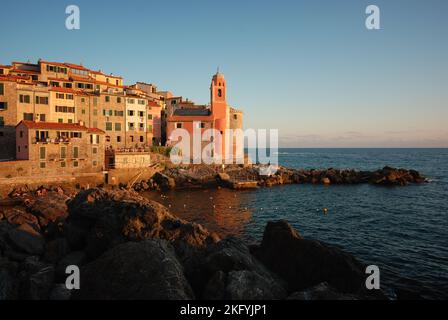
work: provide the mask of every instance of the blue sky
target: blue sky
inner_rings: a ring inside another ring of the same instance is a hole
[[[214,1],[206,0],[160,1],[137,0],[119,1],[75,1],[48,0],[19,2],[2,0],[0,64],[12,61],[43,59],[79,63],[125,77],[127,84],[142,81],[156,83],[161,90],[168,90],[201,103],[208,103],[210,79],[217,67],[225,74],[228,84],[228,99],[231,105],[244,110],[246,128],[278,128],[280,132],[280,145],[286,147],[448,147],[448,20],[448,0],[340,0],[272,1],[238,0]],[[81,12],[81,30],[71,32],[65,28],[65,7],[71,4],[79,5]],[[365,8],[370,4],[376,4],[381,10],[381,30],[370,31],[365,28]]]

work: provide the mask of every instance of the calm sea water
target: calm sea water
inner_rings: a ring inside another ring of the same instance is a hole
[[[260,242],[266,223],[271,220],[286,219],[305,237],[317,239],[340,247],[352,253],[365,263],[379,265],[381,273],[383,287],[394,288],[402,287],[417,292],[425,298],[448,298],[448,149],[280,149],[279,154],[280,165],[294,168],[352,168],[366,170],[375,170],[387,166],[416,169],[429,178],[431,183],[404,187],[382,187],[367,185],[339,186],[292,185],[243,191],[217,190],[176,191],[161,195],[152,192],[147,196],[168,205],[174,213],[183,218],[200,223],[224,236],[235,235],[251,242]],[[328,208],[328,215],[323,214],[322,208]]]

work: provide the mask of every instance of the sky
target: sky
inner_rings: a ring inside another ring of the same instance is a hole
[[[41,58],[46,60],[79,63],[91,68],[124,76],[126,85],[140,81],[157,84],[160,90],[167,90],[201,104],[209,103],[211,78],[218,68],[225,74],[228,87],[227,96],[229,104],[244,111],[246,128],[279,130],[280,147],[448,147],[448,0],[278,0],[274,1],[236,0],[217,1],[205,0],[160,1],[144,0],[110,1],[59,0],[19,1],[2,0],[0,64],[7,64],[13,61],[36,61]],[[380,30],[369,30],[365,27],[366,7],[373,4],[380,8]],[[77,5],[80,9],[80,30],[68,30],[65,26],[67,5]]]

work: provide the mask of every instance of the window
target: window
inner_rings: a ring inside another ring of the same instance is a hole
[[[46,163],[44,162],[40,162],[40,167],[41,169],[45,169],[46,167]]]
[[[2,83],[0,83],[0,95],[4,95],[4,84]]]
[[[91,134],[90,139],[91,144],[99,144],[99,135],[92,135]]]
[[[23,119],[29,121],[33,121],[34,119],[34,114],[32,113],[24,113],[23,115]]]
[[[94,154],[97,154],[98,152],[98,148],[94,147],[92,150],[93,155]]]
[[[95,96],[93,99],[93,105],[96,106],[97,106],[97,99]]]
[[[238,115],[236,114],[235,113],[233,117],[235,121],[236,120],[238,119]]]
[[[110,96],[105,96],[105,102],[108,102],[106,103],[110,102]]]
[[[66,97],[66,99],[71,100],[75,99],[73,98],[73,94],[67,94]]]
[[[56,106],[55,108],[55,112],[66,113],[73,113],[74,115],[75,111],[75,107],[60,106]]]
[[[24,103],[29,104],[31,100],[30,101],[30,97],[29,95],[25,95],[21,94],[20,96],[19,94],[19,99],[20,103]]]
[[[41,160],[45,160],[46,158],[46,148],[44,147],[40,147],[39,152],[39,159]]]
[[[111,140],[110,136],[106,136],[106,142],[110,142]]]
[[[106,131],[112,131],[112,123],[110,122],[106,122]]]
[[[86,112],[86,111],[87,110],[83,109],[81,111],[84,116]]]
[[[72,84],[70,83],[64,83],[63,86],[64,88],[68,88],[71,89],[72,88]]]
[[[140,142],[143,143],[144,141],[144,137],[142,136],[140,136]]]
[[[139,111],[139,117],[144,117],[144,111]]]
[[[115,131],[121,131],[121,123],[115,123]]]
[[[153,115],[152,114],[148,114],[148,120],[152,120],[153,119]]]
[[[144,127],[145,127],[144,123],[139,123],[139,129],[140,131],[144,131]]]
[[[121,97],[117,97],[117,103],[121,103],[122,99],[121,101]]]
[[[61,147],[60,152],[60,157],[61,159],[65,159],[67,156],[67,151],[66,147]]]
[[[97,167],[97,163],[98,164],[96,160],[94,160],[93,162],[92,160],[92,165],[93,167]]]
[[[121,142],[121,136],[117,136],[117,142]]]
[[[176,123],[176,128],[178,129],[182,128],[182,123]]]
[[[145,100],[138,100],[138,104],[143,105],[145,105],[145,103],[146,105]]]
[[[65,95],[62,93],[56,93],[56,98],[59,99],[65,99]]]
[[[61,161],[63,162],[60,162],[60,166],[63,168],[67,167],[66,166],[66,162],[65,161]]]
[[[21,149],[19,145],[18,147],[18,153],[19,151],[19,154]]]
[[[130,136],[131,140],[131,142],[134,142],[134,136]]]
[[[36,104],[39,104],[48,105],[48,97],[42,97],[36,96]]]
[[[2,115],[0,118],[0,127],[4,127],[4,118]]]
[[[73,123],[73,120],[72,119],[68,119],[68,123],[71,123],[69,124]]]
[[[131,122],[129,124],[128,122],[128,127],[130,131],[134,131],[135,127],[135,124]]]
[[[45,122],[46,120],[46,115],[45,114],[41,114],[39,115],[39,119],[41,122]]]
[[[134,104],[135,102],[135,100],[133,99],[127,99],[128,104]]]
[[[76,159],[79,157],[79,147],[73,147],[73,158]]]
[[[98,115],[98,110],[97,109],[93,109],[93,115],[96,116]]]
[[[148,125],[148,132],[152,132],[153,130],[153,126],[152,125]]]
[[[63,119],[59,118],[58,121],[58,123],[63,123]]]
[[[73,167],[75,167],[75,168],[79,167],[79,162],[78,161],[74,161],[73,163]]]
[[[7,102],[0,102],[0,110],[7,110]]]
[[[85,103],[85,98],[81,98],[81,103]]]
[[[123,117],[124,116],[124,112],[122,111],[115,110],[114,113],[115,116]]]
[[[134,110],[128,110],[128,116],[134,116],[135,112],[134,114]]]
[[[218,97],[222,97],[222,90],[220,89],[218,89]]]
[[[23,131],[20,131],[19,135],[21,139],[22,137],[23,139]]]

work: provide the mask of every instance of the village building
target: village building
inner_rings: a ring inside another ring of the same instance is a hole
[[[104,131],[94,128],[88,128],[81,122],[76,124],[45,122],[38,122],[23,120],[16,126],[17,143],[16,152],[16,160],[28,161],[33,174],[43,174],[62,175],[78,173],[87,173],[100,172],[104,170]]]

